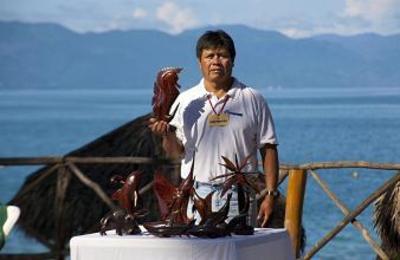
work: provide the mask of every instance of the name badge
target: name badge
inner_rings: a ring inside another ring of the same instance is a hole
[[[225,113],[220,113],[222,114],[210,114],[208,117],[208,125],[211,127],[223,127],[228,125],[229,123],[229,115]]]

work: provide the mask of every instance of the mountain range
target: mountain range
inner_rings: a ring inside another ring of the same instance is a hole
[[[68,89],[135,88],[152,87],[156,74],[160,68],[167,66],[178,66],[184,68],[180,81],[183,86],[193,85],[201,78],[195,54],[196,40],[204,31],[218,27],[211,27],[188,30],[176,35],[171,35],[160,31],[150,30],[111,31],[100,33],[77,33],[59,25],[43,23],[34,24],[15,22],[0,22],[0,89]],[[234,39],[237,51],[234,70],[234,75],[247,84],[261,88],[266,87],[283,87],[288,88],[319,87],[400,87],[400,34],[385,36],[370,33],[350,36],[322,35],[299,39],[294,39],[274,31],[265,31],[238,25],[224,25],[219,27],[227,31]]]

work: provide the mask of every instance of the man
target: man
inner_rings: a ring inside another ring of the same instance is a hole
[[[164,121],[150,120],[150,127],[153,132],[163,136],[163,146],[167,154],[172,158],[182,158],[181,177],[185,178],[188,174],[194,157],[194,175],[196,182],[195,186],[197,193],[201,196],[205,196],[210,192],[214,191],[213,204],[213,211],[223,206],[225,198],[220,198],[221,185],[211,179],[230,172],[222,166],[222,155],[233,161],[236,155],[239,162],[243,161],[248,155],[252,155],[250,162],[243,171],[258,171],[257,156],[258,148],[262,158],[266,181],[267,193],[260,207],[258,218],[260,225],[265,227],[271,215],[277,194],[277,179],[279,167],[276,138],[273,121],[268,107],[263,97],[256,91],[240,82],[232,76],[232,71],[236,54],[234,43],[230,36],[222,30],[217,31],[208,31],[200,37],[197,43],[196,50],[198,61],[203,78],[199,84],[180,94],[172,107],[171,111],[177,111],[169,124]],[[232,196],[230,218],[238,213],[236,196]],[[171,131],[174,127],[177,131]]]

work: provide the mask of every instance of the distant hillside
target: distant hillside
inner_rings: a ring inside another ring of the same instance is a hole
[[[181,66],[185,68],[180,82],[185,86],[196,83],[200,77],[194,49],[197,38],[206,28],[187,31],[177,35],[171,35],[157,31],[148,30],[114,31],[103,33],[93,33],[79,34],[53,24],[27,24],[15,22],[0,22],[0,89],[14,88],[128,88],[152,86],[156,72],[163,66]],[[373,34],[365,34],[353,36],[322,35],[304,39],[292,39],[274,31],[263,31],[241,26],[220,26],[232,35],[236,44],[238,55],[235,63],[234,74],[246,83],[260,87],[272,86],[297,87],[400,87],[400,35],[384,36]]]

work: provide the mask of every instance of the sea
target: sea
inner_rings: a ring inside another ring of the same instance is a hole
[[[315,162],[338,161],[364,161],[384,163],[400,163],[400,86],[396,88],[377,87],[373,88],[300,88],[292,89],[280,87],[257,88],[266,98],[273,115],[279,139],[279,154],[280,162],[286,164],[301,164]],[[110,89],[95,90],[91,89],[59,90],[8,90],[0,89],[0,157],[24,157],[57,156],[62,155],[83,145],[135,118],[151,111],[150,103],[152,92],[151,88],[121,89]],[[340,170],[317,170],[321,177],[345,204],[348,208],[353,209],[371,193],[391,177],[395,172],[363,169],[344,169]],[[344,216],[313,179],[310,175],[307,184],[303,214],[303,223],[307,237],[306,252],[328,232],[341,222]],[[313,259],[375,259],[375,254],[356,229],[350,224],[329,243],[316,254]],[[26,166],[0,168],[0,200],[4,203],[10,200],[25,180],[37,167]],[[47,248],[25,236],[19,229],[14,229],[1,252],[10,253],[44,252]],[[379,240],[373,226],[373,204],[357,218],[365,225],[375,239]],[[286,181],[281,188],[284,193],[287,185]]]

